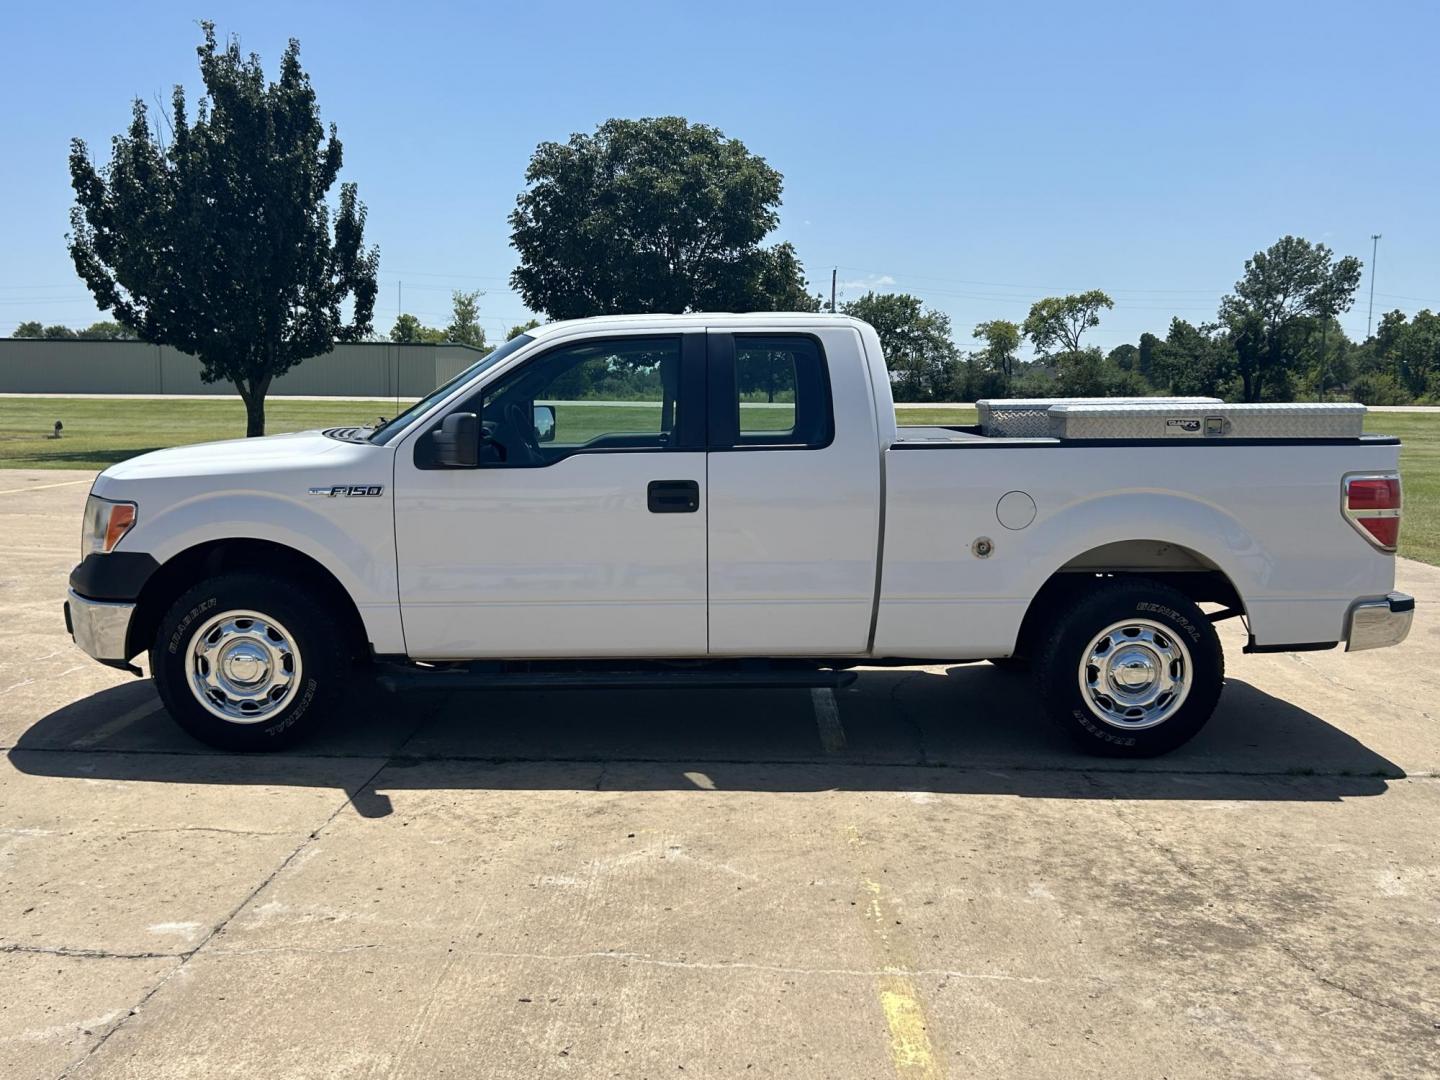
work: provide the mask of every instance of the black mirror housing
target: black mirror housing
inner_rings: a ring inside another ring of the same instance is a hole
[[[431,434],[436,464],[447,467],[475,467],[479,464],[480,430],[479,417],[474,413],[452,413],[444,418],[440,427]]]
[[[554,441],[556,434],[556,411],[553,405],[538,404],[533,406],[533,424],[535,429],[537,442],[542,443]]]

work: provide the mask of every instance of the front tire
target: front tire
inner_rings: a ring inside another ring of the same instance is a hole
[[[1098,579],[1094,588],[1073,601],[1056,622],[1037,660],[1037,679],[1047,712],[1089,752],[1107,756],[1146,757],[1167,753],[1191,739],[1210,718],[1218,702],[1224,679],[1223,651],[1210,620],[1191,600],[1168,586],[1143,578]]]
[[[224,750],[257,751],[284,749],[310,734],[342,695],[345,660],[333,619],[314,596],[297,583],[257,573],[223,574],[196,585],[181,595],[163,616],[149,654],[152,677],[165,708],[183,729],[201,741]]]

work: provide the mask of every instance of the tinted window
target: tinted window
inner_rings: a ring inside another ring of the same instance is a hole
[[[734,399],[738,422],[736,445],[761,445],[819,447],[830,443],[832,428],[830,396],[822,351],[814,338],[795,335],[738,335],[734,336],[735,358]]]
[[[495,349],[441,385],[391,420],[376,428],[370,435],[370,441],[380,444],[388,443],[402,432],[411,418],[422,413],[442,399],[452,390],[508,356],[535,339],[529,335],[521,334]]]
[[[486,388],[477,407],[486,441],[481,462],[488,467],[530,467],[547,465],[576,453],[599,450],[670,449],[681,418],[681,345],[679,336],[594,340],[554,349]]]

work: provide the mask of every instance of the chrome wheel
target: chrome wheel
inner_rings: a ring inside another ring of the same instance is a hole
[[[211,617],[192,635],[186,654],[190,690],[198,702],[213,715],[236,724],[253,724],[270,718],[290,704],[301,687],[301,657],[290,632],[274,618],[249,610],[231,610]]]
[[[1129,619],[1109,626],[1094,637],[1082,656],[1078,674],[1081,693],[1092,713],[1103,722],[1124,730],[1138,730],[1153,727],[1170,718],[1184,703],[1192,682],[1192,661],[1186,645],[1168,627],[1146,619]]]

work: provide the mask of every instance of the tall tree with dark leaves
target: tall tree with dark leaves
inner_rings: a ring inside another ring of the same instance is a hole
[[[916,296],[900,293],[877,293],[872,291],[841,306],[842,313],[862,320],[874,327],[879,337],[889,370],[896,399],[905,402],[937,400],[943,398],[955,379],[960,358],[952,336],[949,315],[934,309],[926,309]]]
[[[975,326],[972,334],[985,342],[985,347],[974,355],[988,370],[1001,376],[1004,395],[1011,393],[1022,335],[1022,327],[1013,321],[998,319],[982,322]]]
[[[1230,341],[1218,332],[1218,327],[1207,323],[1197,327],[1175,316],[1171,322],[1168,336],[1153,347],[1153,376],[1156,385],[1172,395],[1222,396],[1235,373],[1235,352]]]
[[[1244,400],[1250,402],[1260,401],[1266,389],[1284,384],[1304,349],[1308,319],[1333,317],[1350,309],[1360,279],[1362,263],[1352,256],[1335,259],[1329,247],[1286,235],[1265,251],[1256,253],[1246,261],[1242,278],[1236,282],[1234,292],[1222,299],[1218,319],[1227,327],[1235,347]]]
[[[509,219],[520,262],[510,279],[529,307],[556,320],[616,313],[683,312],[697,310],[819,310],[818,298],[810,296],[799,260],[790,245],[761,246],[777,225],[783,177],[760,157],[714,128],[675,116],[636,120],[611,119],[591,134],[575,134],[565,143],[545,142],[536,149],[526,173],[527,185]]]
[[[83,141],[73,140],[69,165],[77,202],[71,212],[70,254],[98,304],[149,342],[171,345],[200,359],[204,381],[231,381],[247,406],[247,436],[264,434],[264,400],[274,378],[308,358],[328,352],[336,341],[360,339],[371,330],[379,252],[364,245],[365,210],[352,183],[342,184],[334,211],[326,199],[342,167],[342,148],[334,126],[322,126],[311,81],[300,65],[298,42],[291,40],[281,60],[279,79],[267,83],[258,55],[243,56],[236,40],[218,43],[213,24],[206,22],[198,57],[205,92],[191,120],[181,86],[174,89],[168,143],[152,125],[143,101],[134,102],[130,129],[113,140],[110,164],[97,167]]]

